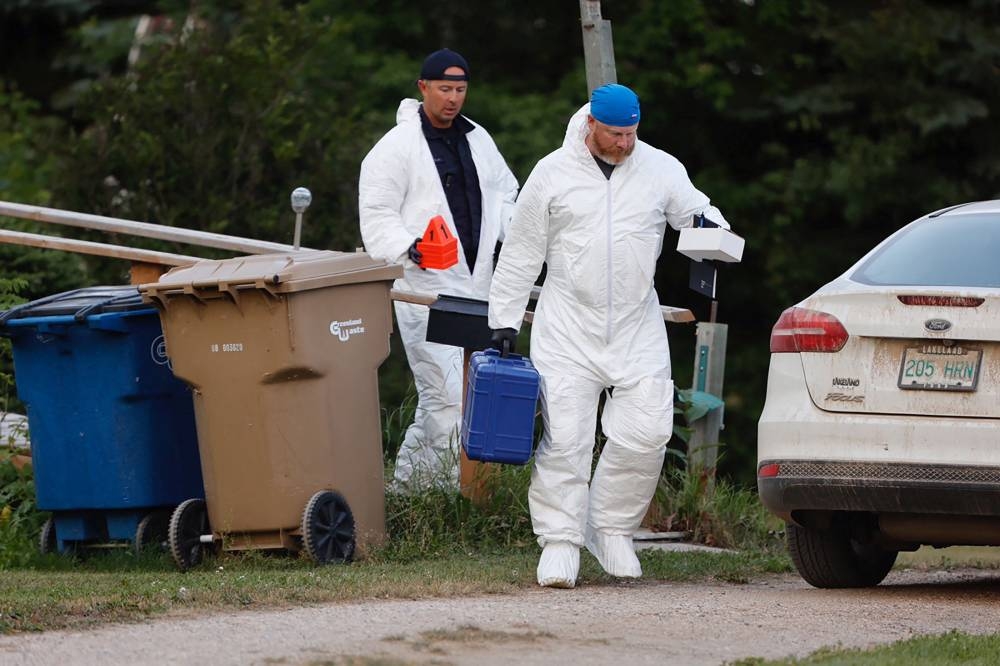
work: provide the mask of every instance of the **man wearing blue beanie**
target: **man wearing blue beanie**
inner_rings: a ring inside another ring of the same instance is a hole
[[[604,124],[621,127],[627,127],[638,125],[640,118],[640,110],[638,97],[632,90],[625,86],[617,84],[606,84],[593,91],[591,101],[591,115],[596,119]]]
[[[486,299],[492,277],[494,249],[509,224],[519,185],[487,131],[461,114],[470,80],[470,68],[464,57],[448,48],[426,56],[417,83],[423,101],[403,99],[398,107],[395,126],[377,142],[362,162],[359,183],[360,228],[365,248],[373,257],[403,264],[404,275],[394,286],[405,291]],[[461,417],[463,351],[459,348],[426,341],[429,308],[417,304],[395,302],[396,321],[418,393],[413,423],[408,427],[398,453],[394,475],[394,487],[406,491],[433,486],[458,488],[458,428]],[[430,220],[440,214],[461,245],[457,264],[445,269],[425,269],[417,246]]]
[[[571,118],[563,145],[537,163],[521,191],[489,295],[489,322],[498,349],[507,340],[512,348],[534,283],[544,262],[548,269],[535,312],[531,335],[531,357],[540,374],[544,433],[536,451],[528,500],[534,531],[543,550],[536,571],[540,586],[574,587],[579,571],[581,547],[585,546],[612,576],[635,578],[643,573],[631,543],[656,487],[672,428],[673,388],[667,336],[653,281],[667,225],[675,229],[691,226],[697,215],[729,228],[720,211],[691,182],[683,165],[676,158],[637,139],[640,111],[639,97],[625,85],[608,84],[594,90],[590,101]],[[607,392],[601,423],[606,440],[595,471],[591,474],[598,403],[603,392]]]

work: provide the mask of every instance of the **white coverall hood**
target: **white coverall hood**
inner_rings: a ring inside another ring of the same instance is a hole
[[[530,354],[540,374],[544,434],[536,453],[529,496],[533,526],[541,546],[559,541],[588,547],[612,575],[635,576],[642,574],[630,542],[653,495],[672,428],[673,392],[667,336],[653,282],[667,224],[676,229],[690,226],[698,213],[727,228],[725,218],[690,181],[682,164],[674,157],[637,139],[633,153],[605,177],[586,145],[588,104],[571,117],[562,146],[538,162],[522,189],[490,291],[489,327],[519,329],[532,286],[544,262],[548,270],[534,314]],[[605,403],[601,426],[607,439],[588,489],[600,392],[613,387]]]
[[[471,273],[463,250],[459,247],[457,264],[445,270],[422,269],[408,259],[407,251],[416,238],[422,237],[430,219],[441,214],[454,237],[458,236],[442,184],[422,128],[417,99],[402,99],[397,112],[397,125],[384,135],[362,162],[359,183],[359,218],[364,246],[371,257],[404,264],[404,276],[393,284],[397,289],[431,295],[445,294],[485,299],[488,294],[493,270],[493,251],[497,240],[502,240],[513,210],[518,184],[489,134],[477,124],[466,135],[480,184],[482,207],[479,250],[475,268]],[[458,476],[457,431],[461,416],[462,349],[425,341],[429,308],[397,301],[394,306],[398,328],[419,395],[414,421],[407,430],[397,458],[395,480],[399,486],[414,488],[443,484],[455,486]]]

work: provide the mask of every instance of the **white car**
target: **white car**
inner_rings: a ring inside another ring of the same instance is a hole
[[[884,580],[899,552],[925,545],[1000,545],[1000,200],[957,205],[926,215],[891,235],[842,275],[781,315],[770,335],[771,356],[765,405],[758,426],[758,491],[764,506],[787,522],[788,547],[797,570],[808,583],[823,588],[874,586]]]

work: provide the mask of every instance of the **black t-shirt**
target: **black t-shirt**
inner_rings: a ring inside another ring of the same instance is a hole
[[[616,165],[611,164],[606,162],[596,155],[593,155],[594,159],[604,175],[605,175],[606,179],[610,180],[611,175]]]
[[[474,125],[462,116],[457,116],[450,128],[436,128],[430,123],[421,105],[419,110],[423,131],[435,163],[470,271],[474,270],[479,248],[482,213],[482,200],[477,170],[472,157],[466,134],[474,129]]]

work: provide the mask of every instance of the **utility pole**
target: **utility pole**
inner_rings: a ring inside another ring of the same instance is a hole
[[[602,18],[600,0],[580,0],[581,21],[588,91],[588,99],[595,88],[608,83],[617,83],[611,24],[609,20]]]

